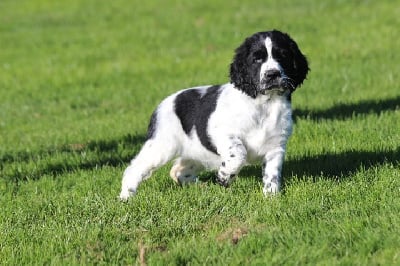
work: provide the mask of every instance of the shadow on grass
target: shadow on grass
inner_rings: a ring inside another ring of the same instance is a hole
[[[16,164],[32,161],[39,157],[42,162],[42,167],[39,163],[34,167],[15,167],[8,171],[3,177],[15,183],[26,180],[35,180],[40,178],[44,175],[52,175],[55,177],[61,174],[78,170],[88,170],[106,166],[120,166],[131,160],[138,151],[145,140],[143,135],[136,136],[128,135],[120,139],[107,141],[92,141],[87,144],[68,146],[55,150],[41,151],[37,153],[24,153],[10,154],[6,155],[1,158],[2,162],[6,162]],[[393,150],[373,152],[363,151],[349,151],[335,154],[331,153],[319,155],[307,156],[297,159],[284,161],[284,176],[291,176],[321,178],[327,178],[339,181],[346,178],[353,173],[361,169],[367,169],[388,162],[396,166],[400,164],[400,147]],[[243,168],[239,175],[242,177],[261,177],[261,166],[248,166]],[[206,172],[201,175],[202,181],[209,180],[213,182],[215,173],[211,172]],[[47,159],[52,156],[59,156],[59,159],[54,162],[47,162]],[[87,153],[85,157],[80,156],[83,153]]]
[[[400,109],[400,96],[391,99],[377,100],[364,101],[359,103],[351,104],[342,104],[336,105],[328,109],[324,110],[295,109],[293,112],[293,117],[295,121],[298,118],[315,120],[328,119],[334,119],[343,120],[348,119],[360,114],[370,114],[372,113],[379,114],[384,111],[391,111]]]
[[[104,166],[120,166],[131,160],[139,150],[145,140],[145,135],[127,135],[117,139],[92,141],[80,144],[71,144],[43,150],[33,151],[22,151],[0,155],[0,172],[1,178],[17,183],[28,179],[35,180],[44,175],[51,175],[55,176],[81,169],[93,169]],[[312,156],[306,156],[297,160],[285,161],[284,172],[299,176],[323,176],[335,179],[345,177],[363,167],[370,167],[381,164],[386,161],[398,164],[400,156],[398,147],[396,150],[376,152],[352,151],[336,154],[327,154]],[[294,117],[317,120],[324,119],[346,119],[358,114],[381,113],[382,111],[399,109],[400,103],[400,96],[392,99],[369,101],[353,104],[341,104],[325,110],[315,111],[303,109],[294,110]],[[241,172],[240,176],[260,176],[260,167],[245,167]]]
[[[349,177],[353,173],[361,169],[368,169],[372,167],[378,166],[384,163],[391,163],[396,166],[400,165],[400,148],[398,147],[394,150],[373,152],[365,151],[350,151],[334,154],[331,153],[327,154],[308,156],[298,159],[285,161],[284,166],[283,175],[287,177],[295,175],[300,178],[304,177],[323,178],[340,181]],[[261,176],[261,167],[248,166],[241,171],[240,175],[244,177]]]
[[[124,136],[119,139],[109,140],[98,140],[92,141],[85,143],[81,143],[67,144],[62,146],[49,148],[36,151],[21,151],[2,154],[0,157],[0,164],[10,163],[17,162],[26,162],[30,161],[34,159],[46,157],[62,153],[68,154],[69,153],[85,152],[89,151],[100,152],[110,152],[118,150],[118,145],[131,146],[138,146],[136,145],[141,144],[146,140],[144,135],[129,135]]]
[[[44,175],[51,175],[55,176],[81,169],[93,169],[104,166],[118,166],[122,165],[133,158],[134,154],[138,152],[145,140],[145,135],[126,135],[119,139],[91,141],[87,143],[70,144],[52,148],[46,150],[30,151],[21,151],[14,153],[3,154],[0,158],[0,172],[3,178],[16,183],[26,180],[36,180],[40,178]]]

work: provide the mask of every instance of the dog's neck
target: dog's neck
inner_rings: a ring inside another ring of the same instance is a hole
[[[272,101],[276,99],[286,100],[290,102],[291,100],[291,96],[292,92],[290,89],[282,88],[277,88],[265,91],[263,93],[257,92],[254,98],[246,93],[246,92],[247,91],[237,87],[233,84],[232,83],[228,83],[232,88],[244,94],[250,98],[255,101],[256,104],[264,104],[267,102]]]
[[[258,94],[256,98],[256,100],[259,99],[258,101],[263,102],[263,103],[277,99],[282,99],[286,100],[290,102],[291,100],[291,91],[287,89],[271,89],[273,90],[269,90],[262,94]]]

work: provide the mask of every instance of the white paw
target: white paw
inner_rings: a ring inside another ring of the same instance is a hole
[[[183,165],[182,166],[179,162],[181,161],[177,161],[171,169],[170,171],[170,175],[173,180],[177,183],[181,185],[184,185],[196,182],[197,181],[197,177],[194,172],[195,169],[194,166],[190,167]]]
[[[136,191],[132,190],[130,190],[127,188],[123,189],[122,189],[119,197],[121,201],[126,201],[131,197],[135,195]]]
[[[265,196],[269,195],[273,195],[277,194],[280,190],[280,181],[278,176],[274,175],[270,177],[264,177],[264,183],[263,192]]]
[[[193,176],[193,175],[188,174],[186,175],[182,175],[177,177],[178,183],[182,185],[186,185],[191,183],[195,183],[197,180],[197,176]]]
[[[266,183],[263,188],[263,193],[265,196],[274,195],[278,193],[280,189],[279,188],[279,184],[272,182],[266,182]]]

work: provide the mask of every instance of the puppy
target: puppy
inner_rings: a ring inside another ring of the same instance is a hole
[[[140,182],[151,176],[152,172],[172,159],[176,159],[170,172],[171,177],[178,183],[183,184],[196,181],[197,174],[204,169],[217,170],[217,182],[223,186],[227,187],[245,164],[258,162],[262,162],[263,193],[267,195],[276,193],[280,190],[282,182],[281,172],[287,141],[292,131],[291,95],[304,81],[309,70],[307,59],[300,51],[295,41],[288,35],[276,30],[259,32],[249,37],[236,49],[236,53],[230,67],[230,82],[222,85],[195,87],[179,91],[164,99],[152,114],[148,128],[147,139],[142,148],[124,172],[120,197],[123,201],[136,193]]]

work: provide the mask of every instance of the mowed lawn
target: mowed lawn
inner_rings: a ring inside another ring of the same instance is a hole
[[[400,5],[395,1],[316,1],[312,0],[232,1],[158,1],[0,0],[0,265],[82,264],[213,265],[400,265]],[[186,187],[178,187],[169,176],[169,164],[154,173],[153,177],[142,184],[136,196],[125,204],[118,200],[122,171],[142,146],[151,112],[164,97],[178,90],[196,85],[219,84],[228,82],[228,69],[235,48],[251,33],[275,28],[287,32],[295,39],[309,60],[311,71],[303,86],[293,94],[294,132],[289,142],[284,167],[285,188],[281,194],[272,198],[263,197],[260,165],[245,167],[228,190],[214,183],[212,171],[202,173],[200,182]]]

